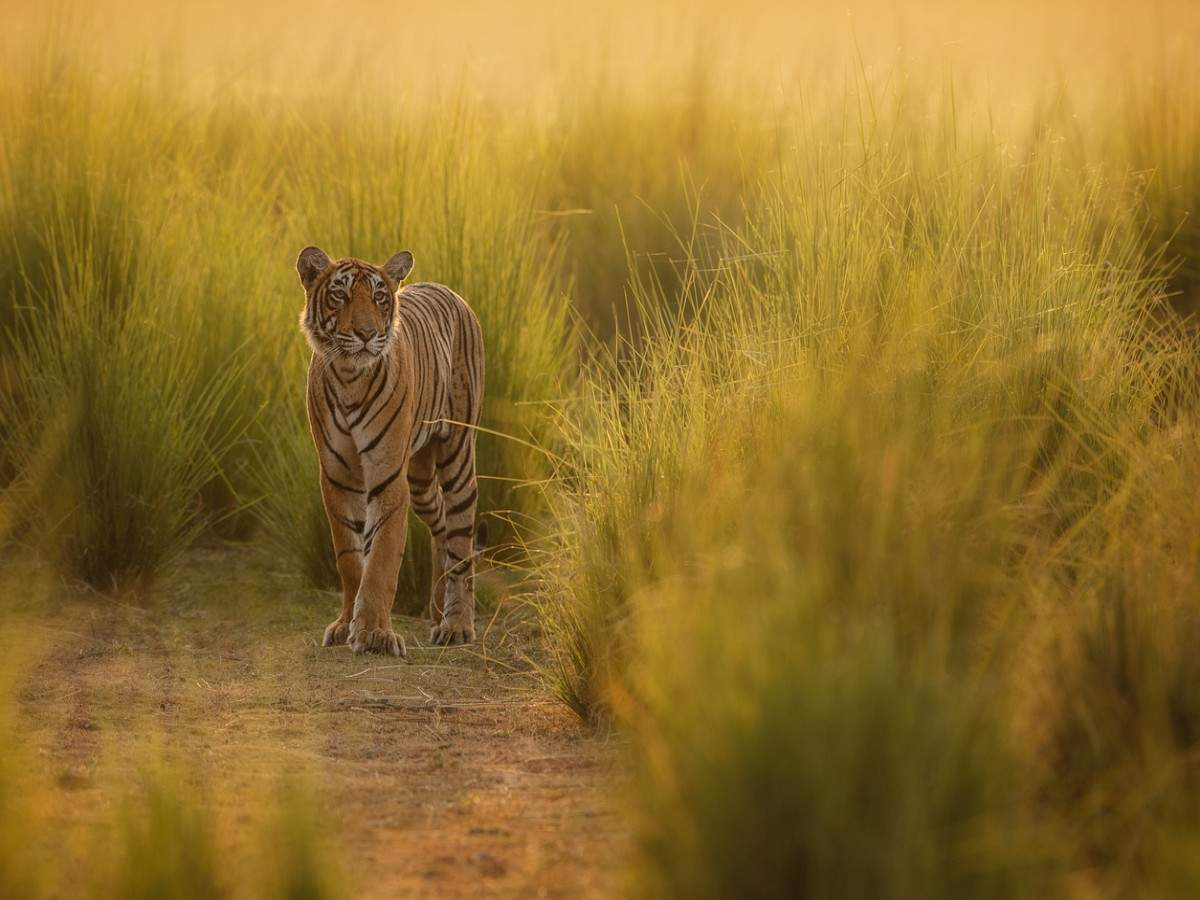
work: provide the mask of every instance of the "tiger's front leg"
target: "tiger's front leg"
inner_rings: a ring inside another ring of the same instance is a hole
[[[349,630],[349,643],[355,653],[369,652],[406,656],[404,641],[392,629],[390,616],[405,548],[409,498],[405,463],[385,474],[377,467],[369,467],[366,500],[366,521],[362,539],[363,573],[354,605]]]
[[[344,645],[348,640],[355,600],[359,591],[363,573],[362,532],[365,526],[361,495],[357,497],[330,484],[323,478],[322,491],[325,508],[330,525],[342,593],[340,615],[325,628],[322,645],[326,647]]]
[[[325,628],[322,643],[324,647],[339,646],[347,643],[355,599],[358,594],[363,572],[362,542],[366,513],[364,474],[352,441],[322,397],[310,388],[308,409],[310,426],[320,465],[320,487],[331,534],[336,566],[341,582],[341,608],[339,616]]]

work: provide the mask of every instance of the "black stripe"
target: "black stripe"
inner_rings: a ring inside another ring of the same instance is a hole
[[[474,488],[457,504],[446,512],[448,518],[466,510],[477,500],[477,490]]]
[[[447,297],[434,295],[424,295],[425,302],[421,305],[427,316],[437,320],[437,323],[443,326],[445,334],[448,338],[453,326],[451,320],[454,311],[446,303]]]
[[[452,540],[456,538],[470,536],[474,528],[473,524],[453,530],[446,535],[446,540]]]
[[[410,470],[408,477],[410,488],[415,488],[420,494],[434,485],[434,478],[431,476],[424,478],[418,475],[414,475]]]
[[[442,332],[447,343],[451,343],[453,339],[455,320],[454,310],[450,308],[445,304],[436,304],[433,309],[433,314],[442,326]]]
[[[397,404],[396,409],[392,416],[375,437],[365,447],[360,450],[360,454],[364,454],[372,450],[389,430],[391,426],[398,416],[403,407],[402,404]]]
[[[341,397],[328,381],[326,370],[326,375],[323,379],[324,384],[329,392],[328,396],[334,403],[338,411],[342,412],[344,417],[347,408],[343,406]]]
[[[456,430],[451,436],[446,438],[442,443],[444,448],[448,448],[450,439],[456,439],[456,444],[453,449],[443,455],[442,459],[449,462],[459,454],[467,439],[473,432],[473,430],[464,426],[455,426]]]
[[[343,491],[355,494],[359,494],[363,493],[363,489],[359,488],[355,488],[344,484],[334,479],[322,467],[322,473],[327,481],[333,486]]]
[[[386,409],[399,386],[399,381],[393,383],[392,389],[387,398],[383,403],[378,406],[375,413],[363,423],[362,428],[367,428],[382,411]],[[401,407],[407,394],[407,386],[405,386],[405,391],[398,402]]]
[[[435,340],[439,339],[448,343],[452,333],[451,324],[442,311],[436,305],[424,307],[425,314],[422,318],[429,330],[431,338]]]
[[[423,486],[416,485],[410,480],[409,482],[410,494],[414,501],[425,503],[429,503],[432,499],[436,498],[436,493],[431,490],[433,486],[431,481]]]
[[[335,377],[340,384],[345,387],[350,385],[357,381],[366,370],[361,368],[355,370],[354,374],[349,379],[343,379],[338,371],[336,366],[331,365],[330,367],[333,371]]]
[[[349,473],[350,468],[344,457],[333,447],[328,435],[328,433],[320,416],[316,416],[316,420],[322,440],[327,450],[334,455],[334,456]]]
[[[455,491],[461,486],[458,482],[462,475],[464,469],[468,468],[473,455],[462,453],[463,444],[467,443],[465,438],[458,443],[458,448],[444,457],[448,464],[461,457],[461,461],[450,478],[442,478],[442,486],[448,490]],[[469,433],[468,428],[461,428],[462,433]]]
[[[365,398],[373,386],[381,371],[384,367],[382,365],[378,365],[373,369],[372,378],[364,390],[363,397]],[[361,403],[356,405],[352,408],[357,409]],[[350,407],[347,407],[347,411],[350,411]]]
[[[462,462],[452,478],[443,481],[443,488],[448,493],[455,493],[463,487],[473,473],[473,467],[469,464],[473,461],[471,454],[463,454]]]
[[[366,413],[371,407],[388,382],[386,366],[381,364],[379,368],[384,370],[384,378],[380,383],[374,395],[364,403],[358,417],[354,421],[349,423],[350,427],[356,427],[362,420]],[[371,386],[368,386],[368,392]],[[395,388],[393,384],[393,392]]]
[[[332,514],[334,519],[356,533],[361,534],[366,523],[362,520],[350,520],[336,514]]]
[[[371,542],[381,526],[389,520],[396,511],[394,507],[376,522],[371,527],[364,536],[364,538],[368,544]]]
[[[332,393],[332,389],[326,379],[322,379],[325,392],[326,403],[330,416],[335,428],[345,435],[350,437],[350,432],[341,426],[338,421],[336,411],[337,403]]]
[[[367,502],[369,503],[392,483],[400,475],[404,468],[403,464],[388,477],[371,489],[367,496]]]

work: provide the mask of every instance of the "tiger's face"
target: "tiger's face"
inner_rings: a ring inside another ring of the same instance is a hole
[[[414,264],[412,254],[404,250],[396,254],[380,267],[351,257],[333,261],[319,248],[311,246],[301,251],[295,265],[306,294],[306,306],[301,321],[302,328],[315,352],[329,360],[360,367],[369,365],[388,351],[393,335],[397,289]]]

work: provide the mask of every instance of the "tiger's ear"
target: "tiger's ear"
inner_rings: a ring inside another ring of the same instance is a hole
[[[401,251],[392,256],[382,267],[385,272],[398,286],[411,270],[414,263],[413,255],[408,251]]]
[[[302,284],[306,290],[310,289],[317,279],[329,266],[331,261],[327,254],[319,248],[314,246],[308,246],[301,251],[296,262],[296,269]]]

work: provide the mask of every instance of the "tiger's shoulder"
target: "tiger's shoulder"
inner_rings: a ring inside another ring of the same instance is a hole
[[[443,315],[449,314],[452,319],[462,318],[467,320],[476,331],[479,327],[476,315],[467,302],[456,292],[444,284],[433,282],[414,282],[401,288],[397,294],[398,308],[401,314],[407,316],[423,316],[435,313]]]

